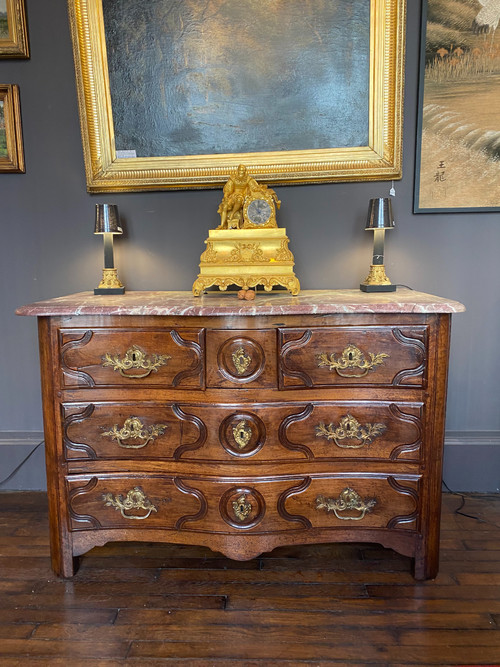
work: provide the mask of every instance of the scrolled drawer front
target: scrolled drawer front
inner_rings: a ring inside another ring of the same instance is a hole
[[[423,431],[423,403],[329,401],[304,403],[214,405],[173,403],[97,402],[65,403],[61,406],[65,457],[69,461],[87,460],[164,459],[183,461],[244,462],[301,462],[338,459],[420,461]]]
[[[121,528],[134,529],[157,528],[178,528],[190,520],[197,520],[206,513],[205,501],[196,490],[184,484],[176,478],[164,476],[130,477],[123,475],[105,475],[89,476],[85,475],[67,479],[66,485],[67,489],[71,531]]]
[[[280,329],[279,334],[279,384],[281,389],[296,388],[343,386],[399,386],[422,387],[426,384],[427,326],[380,326],[354,327],[340,326],[303,329]]]
[[[93,330],[81,330],[61,329],[60,334],[61,362],[62,370],[62,386],[70,388],[115,387],[173,387],[181,389],[204,389],[204,333],[203,329],[139,330],[128,329],[116,330],[97,329]]]
[[[206,431],[204,423],[195,416],[186,412],[176,404],[155,404],[94,402],[96,403],[67,403],[62,405],[65,458],[69,461],[75,460],[91,460],[150,459],[175,458],[180,447],[198,447],[203,445],[206,439]]]
[[[310,522],[312,528],[342,528],[351,527],[362,528],[417,529],[417,519],[419,504],[418,479],[399,479],[393,476],[376,476],[346,475],[312,479],[311,483],[304,490],[288,495],[284,507],[289,514],[305,516]]]
[[[282,445],[292,450],[303,450],[310,459],[318,460],[322,459],[343,458],[362,460],[367,459],[420,461],[423,432],[423,403],[358,402],[331,402],[316,402],[308,404],[303,411],[297,410],[287,416],[281,425],[279,435]]]

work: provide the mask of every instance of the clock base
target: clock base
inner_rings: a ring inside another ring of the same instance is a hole
[[[209,237],[205,242],[207,246],[200,259],[200,272],[193,286],[193,296],[199,296],[207,287],[216,286],[225,291],[231,284],[244,289],[261,286],[267,291],[271,291],[274,286],[281,286],[290,291],[293,296],[300,292],[300,284],[293,271],[294,257],[288,247],[289,240],[283,227],[265,229],[209,230]]]

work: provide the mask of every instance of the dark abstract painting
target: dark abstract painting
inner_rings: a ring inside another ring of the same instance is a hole
[[[365,146],[369,143],[370,0],[162,0],[103,0],[104,22],[117,156],[143,157],[286,151]]]

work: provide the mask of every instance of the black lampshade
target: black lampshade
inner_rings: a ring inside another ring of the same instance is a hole
[[[123,231],[119,223],[118,205],[108,204],[96,204],[95,234],[111,233],[112,234],[122,234]]]
[[[387,229],[392,229],[395,225],[392,209],[392,203],[390,198],[375,198],[370,200],[369,205],[366,227],[365,228],[366,230]]]

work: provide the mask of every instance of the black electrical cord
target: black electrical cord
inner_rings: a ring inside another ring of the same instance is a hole
[[[466,500],[466,494],[458,492],[451,490],[444,480],[442,478],[442,483],[445,488],[450,494],[455,495],[460,497],[461,501],[459,507],[454,510],[455,513],[462,516],[473,519],[481,523],[494,526],[500,528],[500,525],[488,521],[480,518],[480,517],[466,513],[461,511],[465,504]],[[499,499],[500,495],[480,494],[482,499]]]
[[[35,446],[31,451],[16,467],[7,477],[0,481],[0,487],[1,487],[11,480],[15,475],[21,468],[29,459],[42,444],[44,444],[43,440]]]

